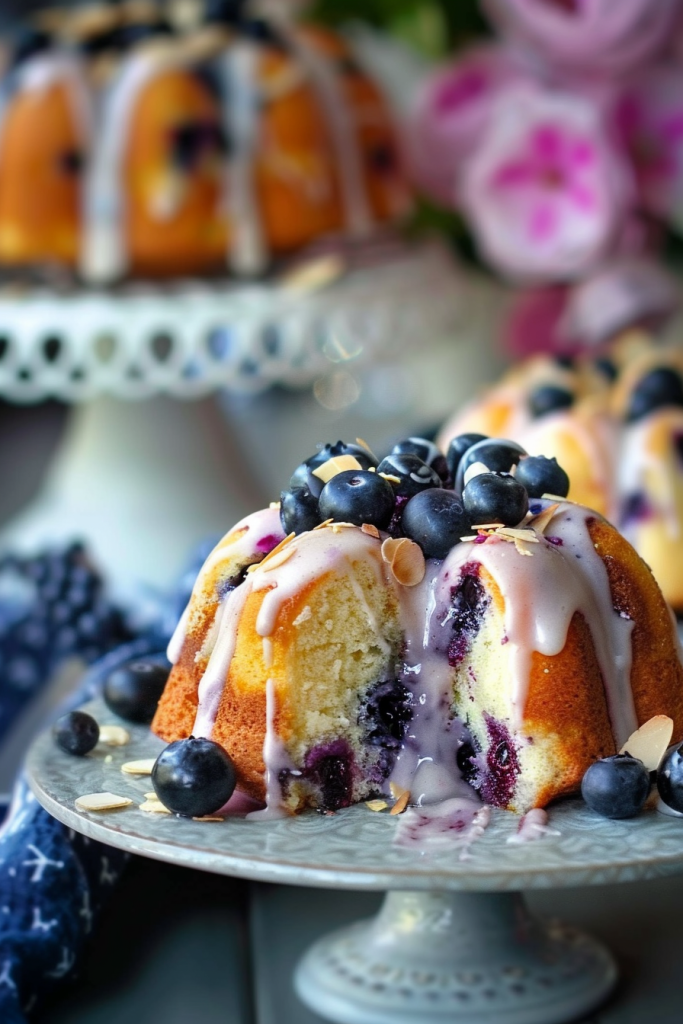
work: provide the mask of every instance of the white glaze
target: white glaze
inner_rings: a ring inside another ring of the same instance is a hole
[[[223,201],[230,218],[230,243],[227,261],[232,270],[244,274],[252,274],[263,270],[267,262],[267,246],[256,187],[254,165],[259,139],[259,101],[258,70],[261,51],[259,46],[247,40],[239,40],[223,52],[218,61],[218,68],[223,84],[223,101],[222,105],[225,133],[230,145],[230,154],[227,164]]]
[[[470,798],[453,798],[431,807],[409,807],[400,817],[394,838],[395,844],[413,848],[417,847],[420,853],[428,855],[430,851],[445,848],[460,848],[459,860],[469,859],[469,852],[473,843],[482,836],[490,821],[491,813],[490,808],[483,806],[474,799],[470,789]]]
[[[264,642],[265,665],[272,665],[272,643],[283,609],[299,594],[331,570],[351,580],[360,604],[365,603],[361,586],[355,580],[353,562],[374,567],[379,585],[396,587],[405,641],[402,666],[397,667],[400,680],[413,694],[413,715],[386,788],[392,783],[411,792],[411,800],[423,810],[430,804],[459,800],[472,803],[473,791],[462,778],[456,762],[457,749],[467,737],[463,723],[452,714],[454,670],[448,664],[452,594],[465,564],[477,562],[491,574],[504,598],[512,727],[519,732],[523,727],[532,652],[553,656],[562,652],[574,613],[582,614],[592,633],[617,749],[637,727],[630,682],[632,622],[614,611],[606,569],[591,540],[588,525],[593,513],[569,502],[562,502],[538,544],[530,545],[531,557],[520,554],[514,544],[494,535],[481,542],[458,543],[444,562],[428,561],[424,581],[413,588],[399,585],[381,558],[381,540],[354,528],[325,528],[295,537],[222,599],[205,646],[210,657],[199,687],[199,702],[194,735],[210,737],[233,656],[242,609],[250,593],[263,593],[255,630]],[[237,538],[229,548],[218,546],[199,575],[201,582],[226,555],[251,558],[260,537],[275,536],[279,522],[278,510],[267,510],[246,518],[227,536]],[[294,767],[277,735],[275,720],[277,698],[274,681],[268,680],[264,756],[269,808],[281,805],[280,772]],[[370,609],[365,605],[368,621],[386,655],[391,649]],[[181,623],[169,653],[178,653],[185,624]],[[527,831],[543,823],[530,818]]]
[[[562,502],[545,535],[560,538],[563,546],[556,546],[544,539],[533,547],[531,557],[520,556],[514,545],[494,536],[482,544],[469,542],[456,546],[446,559],[439,601],[445,608],[450,590],[463,565],[472,560],[483,565],[497,583],[505,602],[505,629],[509,644],[510,692],[514,728],[522,729],[533,651],[554,657],[563,650],[571,620],[576,612],[581,613],[590,629],[603,680],[614,737],[618,749],[638,726],[630,684],[632,622],[614,611],[606,569],[591,540],[587,522],[592,513],[577,505]]]
[[[340,75],[330,59],[318,51],[293,28],[286,17],[277,17],[273,10],[279,31],[309,77],[311,85],[315,89],[325,117],[325,124],[330,133],[330,140],[334,148],[334,165],[338,176],[345,217],[345,225],[350,234],[359,237],[366,237],[371,231],[374,221],[365,184],[362,158],[352,111],[346,99]]]

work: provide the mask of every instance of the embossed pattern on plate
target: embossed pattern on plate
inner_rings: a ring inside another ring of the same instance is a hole
[[[397,818],[370,811],[362,804],[329,817],[311,813],[275,821],[250,821],[235,816],[222,822],[201,822],[139,811],[139,805],[151,788],[150,778],[122,774],[120,767],[124,762],[155,756],[165,746],[144,727],[127,725],[132,741],[125,747],[99,746],[85,758],[72,757],[57,748],[48,732],[35,740],[27,759],[28,778],[37,797],[50,813],[75,830],[132,853],[208,871],[265,881],[336,888],[366,889],[511,890],[608,883],[654,877],[683,870],[683,821],[648,811],[633,820],[617,822],[598,818],[579,800],[564,801],[550,808],[550,824],[561,833],[520,846],[506,843],[518,826],[518,816],[495,810],[487,833],[471,847],[469,859],[459,860],[459,849],[424,851],[394,844]],[[133,807],[101,813],[77,811],[76,797],[104,790],[134,798]],[[102,724],[120,724],[100,700],[84,706]]]

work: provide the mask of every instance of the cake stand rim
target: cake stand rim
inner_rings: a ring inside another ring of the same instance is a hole
[[[259,830],[264,849],[260,855],[186,843],[174,838],[154,838],[148,833],[160,816],[140,812],[145,826],[136,830],[124,826],[131,822],[129,808],[102,814],[78,811],[73,804],[73,793],[61,799],[49,791],[47,767],[57,757],[64,766],[88,765],[90,758],[75,758],[57,749],[48,729],[34,739],[28,750],[25,763],[26,777],[34,796],[46,811],[69,828],[90,838],[132,854],[142,855],[159,861],[253,881],[320,888],[377,891],[397,890],[416,891],[508,892],[547,888],[563,888],[643,880],[683,872],[683,823],[667,818],[667,827],[680,830],[680,846],[675,852],[658,853],[654,843],[649,857],[624,858],[587,864],[573,863],[532,865],[521,868],[505,864],[506,844],[501,843],[501,863],[490,869],[472,870],[471,863],[476,857],[476,843],[470,860],[459,862],[456,852],[450,871],[439,865],[419,871],[408,861],[405,867],[380,864],[372,870],[361,865],[323,866],[321,852],[313,856],[313,863],[285,859],[280,855],[267,852],[271,823],[227,819],[220,824],[187,822],[188,826],[210,829],[242,827]],[[138,744],[152,740],[161,750],[163,743],[151,735],[147,727],[121,722],[99,699],[83,705],[83,709],[124,725]],[[127,776],[117,772],[111,789],[141,798],[144,790],[152,789],[149,777]],[[135,760],[150,752],[124,748],[106,748],[117,761]],[[163,815],[163,826],[183,827],[185,820]],[[338,813],[337,820],[357,812],[357,806]],[[104,791],[104,787],[80,788],[79,794]],[[545,838],[525,846],[540,851]],[[289,818],[286,827],[296,828],[300,818]],[[578,814],[569,803],[565,815]],[[213,842],[215,831],[207,833]],[[656,815],[660,824],[665,816]],[[509,812],[493,811],[502,816]]]

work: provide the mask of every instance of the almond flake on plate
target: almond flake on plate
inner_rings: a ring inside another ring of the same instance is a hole
[[[410,797],[410,791],[404,791],[402,795],[396,800],[396,802],[390,811],[390,815],[394,816],[404,812],[408,804]]]
[[[674,724],[670,717],[663,715],[657,715],[645,722],[639,729],[635,731],[623,745],[619,753],[627,753],[641,761],[649,771],[656,771],[670,743]]]
[[[152,800],[148,799],[138,806],[140,810],[148,813],[167,814],[171,813],[169,809],[167,808],[157,799]]]
[[[124,763],[121,767],[121,771],[126,774],[137,775],[150,775],[156,762],[156,758],[147,758]]]
[[[102,725],[99,731],[99,741],[110,746],[126,746],[130,741],[130,734],[124,727],[117,725]]]
[[[386,809],[389,806],[385,800],[377,799],[373,799],[375,800],[366,801],[366,805],[368,809],[374,812],[380,812]]]
[[[130,798],[118,796],[109,792],[103,792],[84,795],[76,799],[75,804],[79,810],[88,811],[103,811],[122,808],[130,806],[134,801]]]
[[[222,818],[224,817],[207,815],[208,816],[195,817],[194,816],[192,820],[200,822],[222,822],[226,819]]]

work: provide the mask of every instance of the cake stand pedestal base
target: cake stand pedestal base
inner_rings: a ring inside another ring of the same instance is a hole
[[[602,1003],[615,984],[618,970],[610,953],[594,940],[565,926],[543,924],[531,915],[520,893],[388,892],[378,916],[329,935],[316,943],[300,961],[294,981],[300,998],[318,1015],[337,1024],[427,1024],[447,1021],[452,1024],[560,1024],[581,1018]]]

